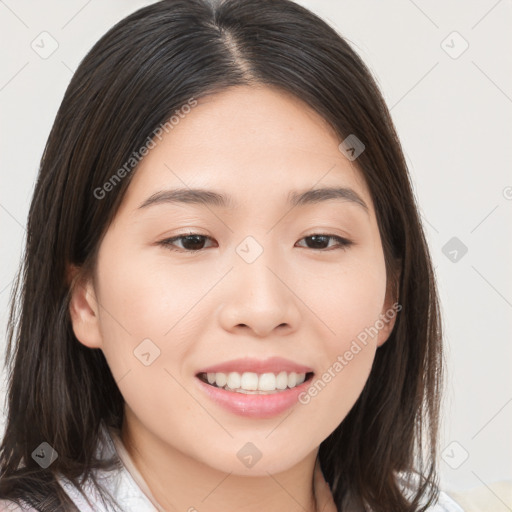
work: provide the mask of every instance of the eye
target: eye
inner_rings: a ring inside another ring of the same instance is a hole
[[[214,240],[208,236],[195,233],[189,233],[185,235],[180,235],[160,241],[159,244],[171,250],[190,253],[199,252],[205,249],[205,242]],[[321,251],[337,249],[345,249],[354,243],[347,239],[335,235],[325,234],[314,234],[301,239],[300,241],[305,240],[310,242],[311,247],[306,244],[308,248]],[[329,247],[329,241],[338,241],[336,245]],[[174,245],[178,242],[181,243],[181,248]]]
[[[159,244],[163,246],[172,250],[183,252],[198,252],[204,249],[205,240],[213,240],[210,237],[196,233],[189,233],[185,235],[178,235],[178,236],[160,241]],[[177,248],[173,245],[178,241],[182,241],[182,247]]]
[[[313,234],[300,240],[310,240],[313,247],[308,247],[315,250],[321,250],[321,251],[337,249],[344,249],[344,250],[354,243],[349,240],[335,235],[325,234]],[[328,247],[330,240],[338,241],[338,244],[328,249],[327,250],[326,243]]]

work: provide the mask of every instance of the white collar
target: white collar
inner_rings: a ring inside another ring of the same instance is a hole
[[[126,512],[165,512],[164,508],[159,504],[153,496],[142,476],[135,466],[122,441],[119,430],[111,427],[107,427],[102,423],[100,428],[101,433],[96,454],[98,458],[104,459],[113,458],[118,460],[118,466],[111,470],[95,470],[95,476],[101,487],[108,491],[122,510]],[[60,484],[76,505],[81,512],[108,512],[112,509],[106,507],[90,479],[85,482],[82,488],[90,503],[81,494],[65,476],[59,475]]]

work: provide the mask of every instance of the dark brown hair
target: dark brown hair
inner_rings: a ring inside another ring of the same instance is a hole
[[[370,376],[359,398],[343,422],[319,447],[320,464],[340,511],[349,498],[356,509],[380,512],[423,511],[437,496],[436,451],[442,362],[441,323],[433,269],[402,150],[387,108],[370,71],[346,41],[319,17],[289,0],[166,0],[144,7],[119,22],[97,42],[78,67],[66,91],[44,151],[29,213],[24,259],[12,293],[6,362],[9,372],[7,427],[0,450],[0,498],[23,500],[42,511],[75,509],[54,478],[61,473],[79,487],[79,478],[101,464],[94,455],[101,423],[121,428],[124,402],[101,350],[87,348],[76,339],[71,326],[69,310],[70,289],[65,270],[75,264],[86,274],[94,268],[98,247],[117,210],[136,168],[99,200],[96,193],[160,125],[191,98],[198,98],[238,85],[268,85],[286,92],[308,104],[331,125],[341,140],[354,133],[367,149],[354,161],[366,181],[375,207],[384,252],[388,279],[402,307],[388,341],[377,350]],[[47,469],[40,468],[30,455],[45,440],[60,454]],[[416,472],[422,476],[409,501],[396,481],[398,472]]]

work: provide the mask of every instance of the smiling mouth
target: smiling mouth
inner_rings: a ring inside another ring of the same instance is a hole
[[[214,373],[208,374],[203,372],[196,375],[201,381],[213,387],[227,391],[245,394],[257,394],[261,395],[281,393],[302,385],[312,379],[314,372],[310,372],[303,374],[281,372],[280,374],[258,374],[247,372],[251,375],[242,382],[241,374],[231,372],[237,374],[233,377],[229,374],[220,374]],[[230,384],[236,386],[231,389]],[[218,385],[217,379],[219,383],[224,385]],[[274,375],[274,379],[270,376]]]

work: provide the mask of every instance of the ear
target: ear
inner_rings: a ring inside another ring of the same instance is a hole
[[[99,321],[99,307],[94,289],[92,277],[85,278],[81,275],[80,268],[73,266],[69,266],[67,275],[70,288],[70,298],[69,309],[73,330],[76,337],[82,344],[90,348],[102,348],[102,339]]]
[[[399,275],[391,279],[387,280],[386,295],[383,308],[379,317],[381,321],[378,325],[380,327],[378,332],[377,345],[379,347],[383,345],[388,339],[394,327],[396,320],[396,318],[403,306],[398,301],[399,279]]]

